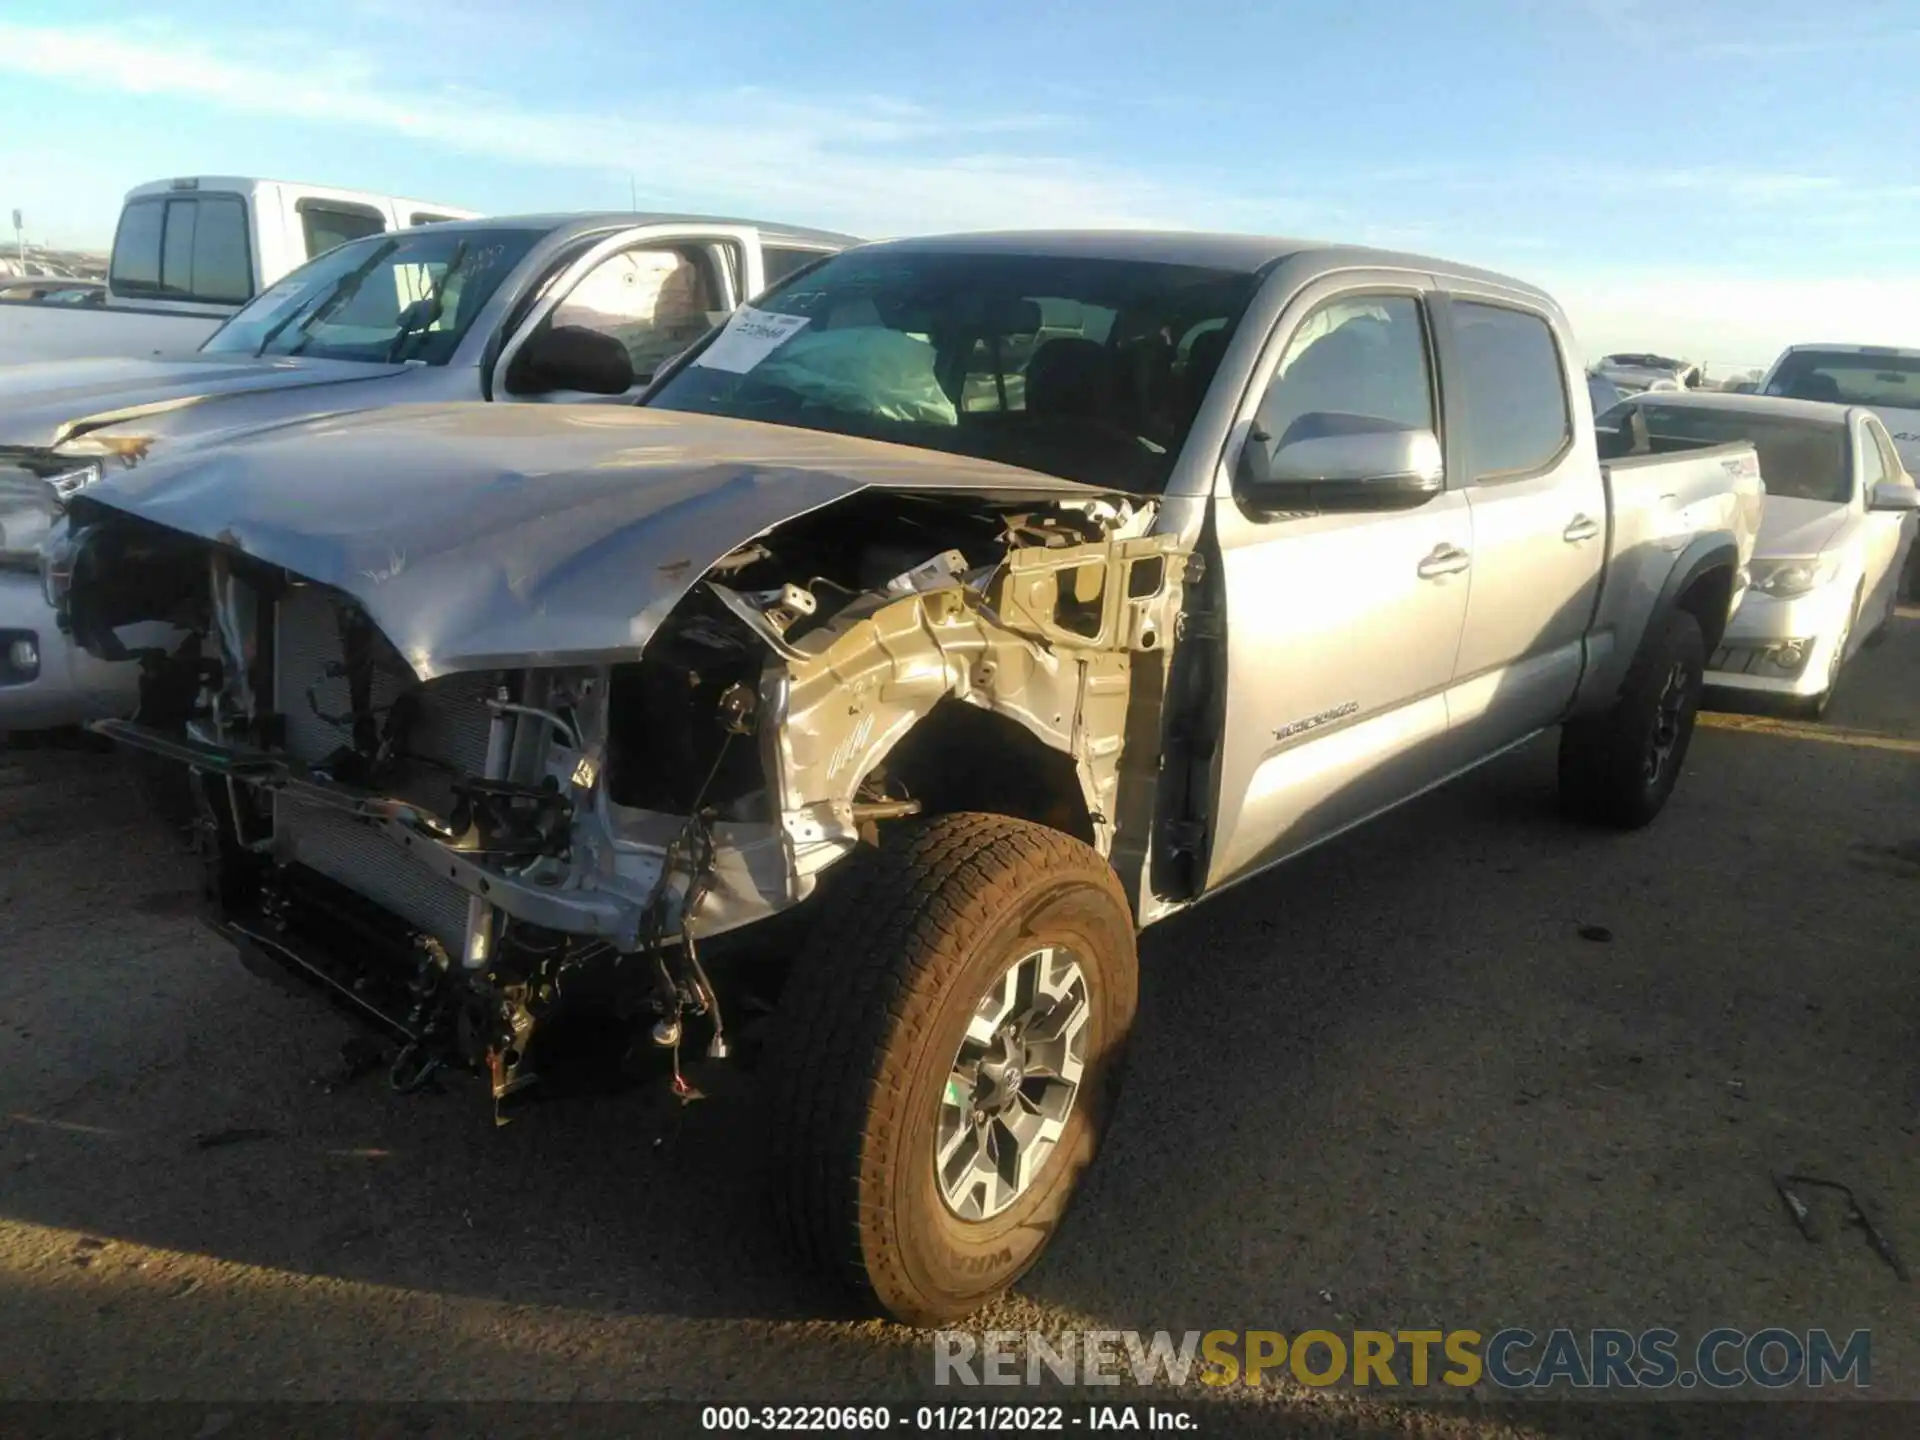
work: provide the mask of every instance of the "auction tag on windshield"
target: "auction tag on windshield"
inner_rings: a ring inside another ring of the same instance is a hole
[[[695,365],[740,374],[751,371],[774,350],[790,339],[808,324],[808,317],[776,314],[744,306],[733,314],[725,329],[694,361]]]

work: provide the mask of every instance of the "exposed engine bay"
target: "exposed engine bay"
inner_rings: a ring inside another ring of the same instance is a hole
[[[591,1008],[673,1055],[676,1088],[682,1039],[697,1032],[708,1059],[729,1054],[727,969],[710,961],[770,918],[804,903],[829,868],[904,816],[986,808],[1041,821],[1080,837],[1111,859],[1136,898],[1147,882],[1151,812],[1129,818],[1128,789],[1152,794],[1160,712],[1189,576],[1178,538],[1152,534],[1153,504],[1107,498],[1026,500],[868,489],[775,526],[709,565],[629,658],[605,664],[542,664],[421,676],[353,596],[231,547],[106,507],[81,508],[55,567],[67,625],[97,655],[125,655],[116,633],[137,622],[165,619],[188,638],[171,651],[144,651],[140,716],[97,726],[124,745],[189,766],[195,782],[196,839],[217,924],[252,965],[296,973],[398,1040],[393,1084],[410,1089],[448,1065],[485,1074],[497,1104],[539,1076],[542,1027],[564,1010]]]

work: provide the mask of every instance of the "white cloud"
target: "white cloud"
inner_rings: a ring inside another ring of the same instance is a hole
[[[1523,174],[1468,159],[1332,175],[1321,192],[1340,200],[1267,193],[1229,179],[1160,179],[1123,164],[1075,156],[1072,142],[1087,135],[1072,119],[1046,112],[963,118],[880,93],[818,99],[741,86],[664,95],[651,88],[627,108],[554,110],[486,91],[423,86],[415,69],[388,71],[361,53],[251,26],[245,38],[197,39],[166,25],[71,27],[0,22],[0,71],[67,83],[88,94],[148,95],[335,130],[401,137],[442,150],[579,172],[583,195],[625,194],[627,174],[638,176],[646,203],[807,221],[871,235],[1003,227],[1124,226],[1307,232],[1385,246],[1429,250],[1498,266],[1509,251],[1517,269],[1559,293],[1592,352],[1642,347],[1695,355],[1724,366],[1763,364],[1789,341],[1828,338],[1910,343],[1920,332],[1920,281],[1746,279],[1623,266],[1606,272],[1555,262],[1565,243],[1537,230],[1542,212],[1577,217],[1575,197],[1615,209],[1642,200],[1657,234],[1659,207],[1690,199],[1744,206],[1741,224],[1847,225],[1852,248],[1870,215],[1873,232],[1897,240],[1920,187],[1780,169],[1534,163]],[[1641,23],[1621,0],[1593,0],[1612,24]],[[1439,222],[1409,208],[1409,196],[1454,218]],[[1087,110],[1087,97],[1051,93],[1051,103]],[[352,183],[361,176],[303,176]],[[455,181],[443,199],[463,200]]]
[[[165,28],[74,28],[0,23],[0,69],[140,95],[165,95],[242,112],[391,134],[461,152],[509,160],[639,177],[646,194],[673,208],[726,208],[787,219],[812,219],[868,235],[1022,225],[1262,228],[1315,214],[1314,208],[1271,196],[1254,203],[1198,185],[1163,182],[1122,166],[1029,151],[1028,146],[1056,136],[1062,122],[1046,114],[962,120],[886,95],[858,95],[828,103],[747,88],[655,97],[649,110],[538,111],[496,94],[431,90],[381,74],[361,56],[318,48],[301,37],[271,37],[245,45],[212,45]]]

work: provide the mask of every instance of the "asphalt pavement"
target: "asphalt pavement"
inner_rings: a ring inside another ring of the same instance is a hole
[[[1140,1330],[1575,1327],[1871,1329],[1874,1395],[1920,1401],[1920,1312],[1913,1288],[1835,1211],[1819,1244],[1796,1231],[1769,1178],[1785,1168],[1831,1176],[1874,1196],[1893,1246],[1919,1264],[1920,611],[1853,665],[1826,722],[1707,716],[1672,804],[1650,830],[1623,836],[1574,829],[1556,817],[1548,740],[1149,933],[1130,1086],[1106,1150],[1048,1258],[973,1328]],[[0,767],[0,1399],[482,1401],[646,1398],[838,1400],[911,1393],[930,1370],[927,1336],[837,1311],[784,1262],[761,1202],[748,1089],[680,1108],[658,1086],[534,1107],[500,1130],[474,1087],[400,1097],[377,1075],[341,1081],[345,1020],[249,976],[194,917],[194,872],[106,756],[66,748],[6,749]],[[1279,1388],[1271,1403],[1394,1423],[1401,1397]],[[1466,1415],[1457,1433],[1503,1433],[1507,1420]],[[1515,1433],[1561,1433],[1542,1405]]]

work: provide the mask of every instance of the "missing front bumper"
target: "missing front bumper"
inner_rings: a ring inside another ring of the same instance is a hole
[[[155,754],[232,783],[284,796],[301,804],[327,808],[362,824],[389,841],[398,860],[446,882],[515,919],[548,930],[606,941],[618,950],[635,950],[641,945],[645,905],[627,896],[560,883],[548,884],[510,873],[460,845],[449,821],[414,803],[317,777],[307,766],[281,755],[165,733],[129,720],[98,721],[90,728],[121,745]]]

